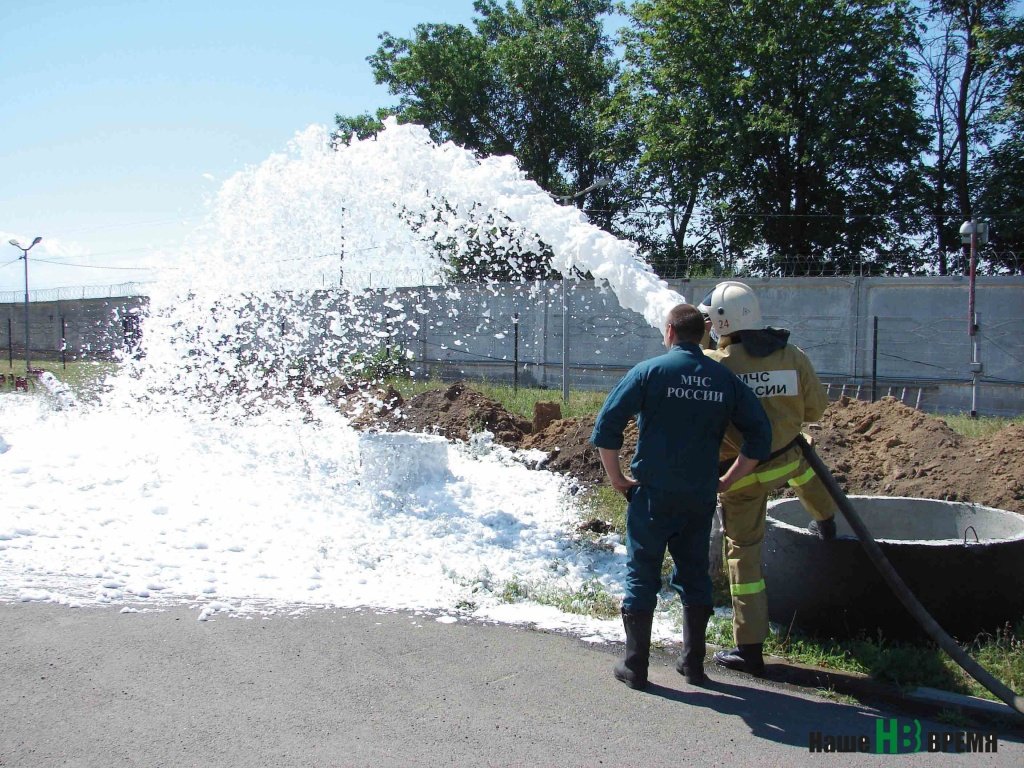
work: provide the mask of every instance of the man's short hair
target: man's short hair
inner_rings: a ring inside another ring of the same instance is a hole
[[[700,344],[705,332],[705,323],[702,315],[697,308],[689,304],[678,304],[668,313],[667,325],[672,326],[677,341]]]

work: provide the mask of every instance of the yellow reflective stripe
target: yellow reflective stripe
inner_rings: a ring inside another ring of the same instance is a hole
[[[753,484],[757,481],[757,475],[753,473],[747,475],[734,483],[734,484],[730,486],[727,492],[731,492]]]
[[[800,460],[795,461],[778,468],[756,473],[758,480],[763,483],[775,480],[798,469],[800,465]]]
[[[735,483],[729,488],[728,493],[756,483],[767,483],[775,480],[798,469],[800,465],[800,459],[780,467],[760,472],[753,472],[742,478]]]
[[[806,472],[799,476],[790,479],[787,484],[793,487],[797,487],[807,483],[814,478],[815,474],[813,468],[809,468]]]
[[[730,586],[730,591],[732,595],[747,595],[765,591],[766,586],[763,578],[756,582],[734,584]]]

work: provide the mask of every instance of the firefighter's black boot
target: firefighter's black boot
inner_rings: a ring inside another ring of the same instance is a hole
[[[833,517],[825,520],[812,520],[808,526],[808,530],[820,539],[825,540],[835,540],[837,533],[835,518]]]
[[[676,663],[676,671],[685,676],[689,684],[697,686],[706,685],[707,679],[703,665],[706,655],[706,631],[709,620],[714,612],[712,606],[702,605],[695,606],[684,606],[683,629],[684,641],[683,650]]]
[[[763,646],[760,642],[756,644],[739,644],[737,648],[726,651],[719,651],[714,654],[714,659],[716,663],[729,669],[747,672],[753,675],[763,675],[765,668],[763,657]]]
[[[626,637],[626,646],[625,657],[614,667],[614,674],[617,679],[634,689],[642,690],[647,687],[650,643],[654,611],[629,611],[623,607],[621,611]]]

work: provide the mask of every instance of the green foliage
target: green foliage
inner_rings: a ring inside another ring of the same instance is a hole
[[[818,693],[822,698],[837,703],[853,706],[857,706],[861,703],[854,697],[836,692],[832,686],[827,688],[819,688]]]
[[[977,162],[975,174],[978,218],[990,222],[990,243],[979,256],[989,272],[1002,273],[1021,273],[1024,249],[1024,19],[1019,18],[1011,22],[1003,19],[987,28],[985,38],[988,60],[1003,97],[995,99],[989,121],[996,126],[992,149]]]
[[[741,258],[754,262],[758,273],[820,273],[827,262],[832,269],[847,270],[867,253],[882,267],[901,262],[910,252],[913,216],[903,202],[916,186],[915,163],[925,145],[908,54],[915,33],[904,4],[878,1],[859,3],[793,0],[772,3],[707,0],[682,4],[668,0],[645,0],[630,7],[633,28],[625,35],[627,68],[616,107],[629,109],[627,121],[638,149],[638,185],[653,190],[655,204],[667,214],[671,226],[664,253],[690,253],[688,264],[708,266],[713,255],[727,271]],[[682,244],[678,233],[690,236]]]
[[[729,648],[733,646],[733,634],[731,618],[714,615],[709,621],[706,635],[707,643],[724,648]]]
[[[980,635],[968,650],[980,664],[1012,690],[1019,692],[1024,688],[1024,619],[1020,619],[1013,627],[1009,623],[991,635]],[[972,695],[991,697],[977,682],[970,678],[957,667],[948,658],[944,657],[946,666],[958,674]]]
[[[957,433],[970,438],[989,438],[1001,430],[1011,425],[1024,423],[1024,416],[1010,417],[972,417],[968,414],[945,415],[942,420]]]
[[[534,403],[539,402],[560,402],[561,394],[558,390],[525,387],[513,388],[510,384],[490,382],[484,380],[471,382],[470,386],[485,396],[497,401],[507,410],[527,419],[532,419]],[[577,418],[596,415],[604,401],[607,392],[583,391],[571,390],[568,404],[560,403],[563,418]],[[446,386],[450,383],[435,379],[412,378],[398,377],[387,381],[406,399],[424,391]]]
[[[371,352],[355,352],[348,355],[345,365],[346,370],[350,371],[358,378],[370,381],[379,381],[408,378],[412,373],[408,363],[409,356],[407,350],[402,347],[389,345],[377,349]]]
[[[530,591],[527,585],[517,579],[514,578],[504,583],[500,592],[500,599],[506,603],[512,603],[528,599]]]
[[[425,125],[437,142],[451,141],[486,155],[516,155],[524,171],[544,189],[556,195],[567,195],[588,187],[600,176],[612,174],[596,155],[601,139],[596,126],[616,71],[609,42],[599,18],[611,11],[609,0],[526,0],[520,3],[478,0],[473,27],[447,24],[418,24],[408,39],[384,32],[378,50],[368,58],[376,80],[400,99],[395,111],[401,121]],[[550,249],[506,220],[485,213],[466,228],[458,242],[436,243],[439,255],[447,265],[447,277],[454,282],[484,282],[492,280],[531,280],[550,277]],[[437,201],[437,216],[447,214],[445,201]],[[593,199],[607,199],[607,191],[593,193]],[[413,228],[427,223],[412,221]]]
[[[525,282],[552,278],[557,274],[550,267],[552,251],[531,232],[516,224],[508,217],[485,211],[478,207],[462,214],[457,236],[453,234],[446,242],[434,238],[434,247],[440,260],[446,265],[444,271],[446,281],[451,283],[470,282]],[[452,221],[454,212],[446,201],[442,200],[434,205],[434,219],[445,217]],[[409,223],[415,232],[428,223],[422,218],[410,218]]]
[[[978,218],[990,224],[990,243],[978,253],[980,269],[993,274],[1020,274],[1024,268],[1024,180],[1024,116],[1019,116],[1007,129],[1007,134],[1003,141],[978,163],[978,209],[981,213]]]
[[[70,361],[65,365],[59,361],[45,360],[47,361],[31,360],[33,369],[49,371],[60,381],[68,386],[77,399],[88,400],[95,398],[102,388],[104,380],[109,376],[117,373],[119,366],[115,361]],[[0,369],[0,373],[12,374],[18,377],[25,377],[25,360],[13,360],[11,365],[5,364]],[[42,388],[33,377],[29,377],[30,392]],[[3,387],[7,390],[13,390],[13,385],[6,380]]]
[[[352,116],[335,115],[336,129],[332,136],[335,146],[342,145],[349,146],[354,135],[359,141],[376,136],[382,128],[382,120],[390,114],[389,109],[378,109],[376,115],[364,114]]]
[[[601,484],[586,490],[583,500],[584,516],[590,519],[597,519],[609,524],[614,532],[624,537],[626,524],[625,515],[627,505],[622,495],[609,485]]]
[[[368,58],[377,83],[386,85],[391,93],[400,97],[396,112],[402,120],[425,125],[437,141],[451,140],[461,145],[488,153],[508,154],[514,148],[489,119],[479,119],[487,116],[499,91],[497,73],[489,59],[486,40],[463,25],[439,24],[417,24],[411,38],[399,38],[386,31],[379,36],[381,43],[376,52]]]
[[[606,588],[596,579],[587,580],[574,589],[532,585],[513,579],[504,584],[500,592],[501,599],[505,602],[515,602],[526,600],[555,607],[565,612],[602,618],[612,618],[619,615],[619,600],[607,592]]]
[[[869,675],[875,679],[906,687],[931,687],[991,699],[996,698],[966,673],[938,647],[928,642],[896,642],[881,636],[874,637],[862,636],[850,639],[820,638],[784,630],[771,633],[765,644],[766,653],[804,664]],[[1024,620],[1014,628],[1007,626],[993,635],[980,635],[974,642],[964,646],[977,662],[1013,690],[1019,690],[1024,682]],[[731,644],[731,621],[715,618],[709,631],[709,642],[719,645]]]
[[[926,32],[918,49],[921,100],[928,115],[932,138],[925,160],[927,188],[922,198],[939,251],[938,272],[944,274],[967,271],[967,264],[957,232],[961,222],[983,214],[998,217],[1001,231],[980,261],[981,269],[999,273],[1019,268],[1019,259],[1005,252],[1019,245],[1024,210],[1020,207],[1020,103],[1022,43],[1024,36],[1018,5],[1010,0],[932,0],[921,4]]]
[[[449,24],[416,24],[411,37],[401,38],[386,32],[380,35],[381,46],[368,58],[376,80],[400,98],[396,109],[400,120],[425,125],[437,142],[450,140],[486,155],[515,155],[526,173],[544,189],[559,196],[589,187],[601,175],[612,175],[596,154],[601,140],[596,121],[606,102],[616,70],[610,42],[599,19],[611,11],[609,0],[524,0],[520,3],[477,0],[473,28]]]
[[[421,123],[440,141],[450,140],[486,155],[514,154],[527,174],[555,196],[588,187],[599,176],[613,177],[615,183],[576,201],[599,227],[637,242],[641,253],[662,277],[800,274],[901,274],[965,269],[957,227],[976,214],[992,223],[993,243],[980,254],[979,269],[1000,274],[1019,270],[1024,241],[1023,21],[1011,0],[863,0],[781,0],[772,4],[753,0],[641,0],[621,9],[629,23],[620,33],[624,60],[618,62],[602,25],[612,6],[607,0],[477,0],[471,25],[418,24],[408,38],[382,33],[377,51],[369,57],[375,78],[399,99],[393,110],[401,120]],[[507,222],[483,220],[460,253],[439,243],[454,280],[483,280],[546,272],[549,258],[543,246],[523,249],[525,265],[503,265],[508,252],[494,245],[513,236]],[[340,136],[373,134],[376,120],[367,115],[337,118]]]
[[[534,403],[539,402],[559,402],[561,407],[562,418],[577,418],[596,415],[604,401],[607,393],[601,392],[571,390],[568,404],[560,402],[561,396],[560,392],[549,389],[519,387],[517,391],[507,384],[481,381],[472,383],[473,388],[490,398],[500,402],[506,409],[532,420]]]

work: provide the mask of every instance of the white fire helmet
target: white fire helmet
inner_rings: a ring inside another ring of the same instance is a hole
[[[712,335],[719,337],[745,330],[759,330],[764,328],[758,300],[751,288],[743,283],[735,281],[726,281],[717,285],[704,298],[698,308],[705,316],[710,318],[712,325]]]

